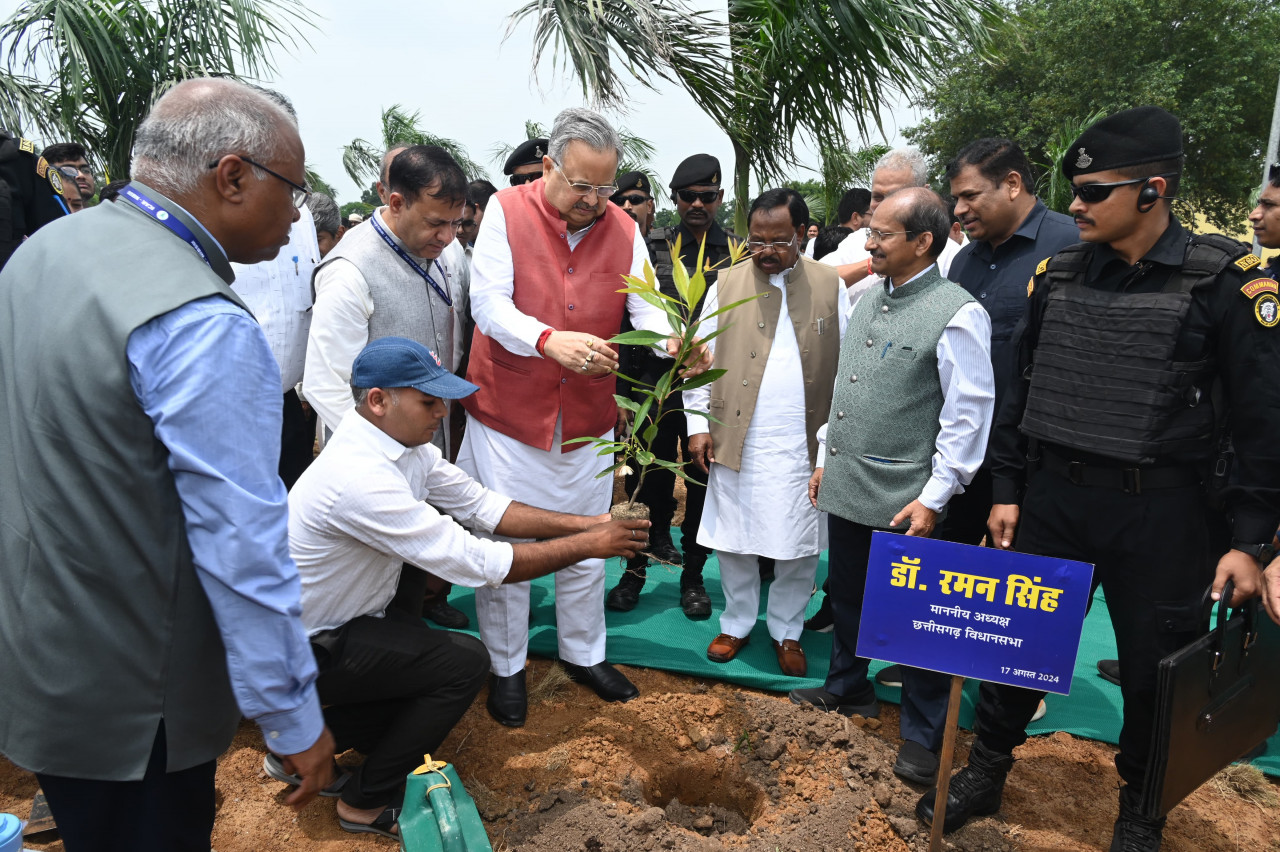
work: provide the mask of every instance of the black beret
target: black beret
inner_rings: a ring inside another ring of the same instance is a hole
[[[537,138],[528,140],[517,146],[504,163],[503,174],[508,176],[512,175],[517,167],[541,163],[543,156],[547,154],[548,142],[547,138]]]
[[[1178,119],[1166,110],[1153,106],[1142,106],[1117,113],[1102,119],[1085,130],[1070,146],[1062,161],[1062,172],[1069,179],[1078,174],[1098,172],[1180,158],[1183,153],[1181,128]]]
[[[616,182],[620,192],[611,197],[615,198],[629,190],[640,190],[652,197],[652,191],[650,179],[645,173],[638,171],[631,171],[619,175]]]
[[[721,175],[720,164],[717,158],[708,154],[697,154],[684,159],[677,168],[670,183],[670,189],[675,190],[694,185],[708,185],[721,186]]]

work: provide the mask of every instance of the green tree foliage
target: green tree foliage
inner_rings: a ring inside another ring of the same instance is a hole
[[[0,125],[15,129],[33,128],[49,142],[69,139],[82,143],[112,179],[126,176],[138,125],[162,92],[182,79],[210,75],[257,78],[273,70],[271,54],[277,47],[295,47],[310,24],[305,4],[295,0],[26,0],[0,27]]]
[[[375,210],[375,205],[370,205],[360,201],[353,201],[342,205],[340,208],[340,215],[344,222],[349,215],[354,212],[359,213],[366,218]]]
[[[325,194],[336,201],[338,196],[335,190],[309,163],[306,168],[306,182],[308,187],[313,191]]]
[[[1182,119],[1187,160],[1180,212],[1202,212],[1218,227],[1236,228],[1247,213],[1249,192],[1258,181],[1280,61],[1280,45],[1271,35],[1280,30],[1280,6],[1266,0],[1020,0],[1014,5],[1019,17],[997,48],[1003,60],[986,65],[960,41],[942,80],[916,98],[916,105],[933,111],[933,117],[905,134],[941,165],[969,141],[986,136],[1006,136],[1019,142],[1035,163],[1047,164],[1055,159],[1049,149],[1065,125],[1081,126],[1089,116],[1151,103],[1166,108]]]
[[[555,66],[572,68],[587,96],[604,106],[625,104],[627,98],[625,74],[652,88],[659,78],[683,87],[703,111],[728,134],[735,152],[733,194],[736,204],[735,226],[744,231],[752,171],[760,184],[777,180],[795,161],[794,134],[804,132],[816,140],[845,140],[843,122],[851,117],[861,135],[880,124],[880,108],[887,96],[900,91],[930,90],[936,73],[955,67],[956,44],[987,45],[1007,13],[999,0],[725,0],[724,14],[694,10],[686,0],[529,0],[511,16],[514,25],[527,18],[534,22],[534,68],[545,54]]]
[[[343,166],[350,178],[358,185],[378,180],[382,156],[390,149],[399,146],[434,145],[445,149],[459,165],[469,180],[487,178],[487,174],[482,166],[470,158],[465,146],[455,140],[434,135],[422,129],[420,111],[409,112],[397,104],[384,110],[381,117],[381,133],[379,141],[375,144],[359,138],[343,147]]]

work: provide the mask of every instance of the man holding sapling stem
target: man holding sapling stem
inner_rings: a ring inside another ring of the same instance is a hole
[[[457,465],[478,480],[532,506],[590,516],[609,510],[612,480],[600,475],[608,461],[571,439],[611,437],[618,412],[614,397],[617,351],[605,343],[618,332],[625,312],[635,327],[666,335],[671,332],[664,313],[638,293],[622,294],[623,275],[643,276],[648,253],[636,223],[607,198],[615,192],[619,142],[617,133],[599,113],[574,107],[560,112],[553,126],[539,179],[498,192],[489,204],[474,247],[471,298],[476,326],[466,378],[481,389],[463,402],[469,418]],[[606,701],[627,701],[639,694],[634,685],[605,661],[604,562],[588,558],[556,574],[556,610],[559,656],[572,680],[592,687]],[[523,726],[527,707],[525,670],[528,642],[529,584],[518,583],[477,590],[476,603],[481,637],[490,653],[492,675],[487,709],[500,723]],[[688,360],[687,375],[699,375],[710,363],[701,348]],[[679,341],[670,340],[668,352],[679,351]]]

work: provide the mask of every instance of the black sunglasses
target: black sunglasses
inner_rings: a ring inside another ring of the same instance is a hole
[[[685,189],[681,189],[675,193],[681,201],[691,204],[696,200],[700,200],[704,204],[710,204],[716,201],[719,196],[720,190],[715,190],[697,191]]]
[[[1107,199],[1115,188],[1147,182],[1153,177],[1159,177],[1170,178],[1172,174],[1161,174],[1115,182],[1103,183],[1087,183],[1078,186],[1074,184],[1069,185],[1072,195],[1087,204],[1098,203]]]
[[[514,174],[510,176],[510,186],[518,186],[535,181],[541,177],[541,173],[525,173],[523,174]]]
[[[612,200],[620,206],[626,203],[630,203],[634,207],[652,200],[642,194],[634,194],[625,196],[612,196]]]

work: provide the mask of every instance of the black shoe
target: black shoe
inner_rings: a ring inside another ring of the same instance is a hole
[[[640,692],[627,678],[608,663],[603,661],[591,666],[582,666],[569,663],[562,660],[561,664],[572,681],[592,688],[598,696],[607,701],[626,702],[638,696]]]
[[[1119,799],[1120,805],[1119,817],[1114,828],[1109,852],[1158,852],[1161,844],[1166,818],[1151,819],[1141,815],[1140,796],[1129,786],[1125,786],[1120,791]]]
[[[525,724],[527,713],[526,673],[523,669],[514,675],[502,677],[490,674],[489,694],[486,705],[491,716],[501,724],[511,727],[520,727]]]
[[[919,784],[926,785],[935,784],[939,761],[938,756],[924,746],[912,740],[905,740],[899,751],[892,771],[901,778]]]
[[[1118,660],[1112,659],[1107,660],[1101,660],[1097,662],[1097,669],[1100,676],[1105,680],[1118,686],[1120,685],[1120,664]]]
[[[682,581],[680,605],[685,616],[692,620],[700,620],[709,618],[711,611],[711,602],[703,584],[699,582],[686,584]]]
[[[869,700],[860,701],[837,696],[821,688],[793,689],[788,696],[791,703],[799,705],[811,704],[823,710],[837,713],[847,717],[857,715],[867,718],[877,718],[881,709],[872,691]]]
[[[464,629],[469,626],[469,619],[467,615],[451,605],[445,600],[441,600],[423,609],[423,616],[433,622],[445,628],[457,630]]]
[[[885,667],[878,671],[875,677],[876,682],[888,687],[902,688],[903,684],[902,666],[894,664]]]
[[[952,777],[949,785],[943,831],[949,834],[964,825],[971,817],[991,815],[999,811],[1006,779],[1013,762],[1013,756],[989,751],[981,742],[975,742],[967,765]],[[925,794],[917,803],[915,811],[919,820],[926,825],[932,826],[936,793],[936,787]]]
[[[775,578],[775,561],[773,558],[758,556],[759,574],[761,583],[772,582]]]
[[[673,565],[683,565],[683,556],[680,550],[676,548],[665,527],[655,526],[650,528],[650,540],[646,551],[651,557],[660,562]]]
[[[815,615],[804,622],[804,629],[817,632],[830,633],[834,627],[834,619],[829,596],[825,596]]]
[[[645,578],[634,573],[629,565],[623,574],[618,584],[606,596],[605,607],[610,610],[622,612],[629,612],[637,606],[640,592],[644,586]]]

